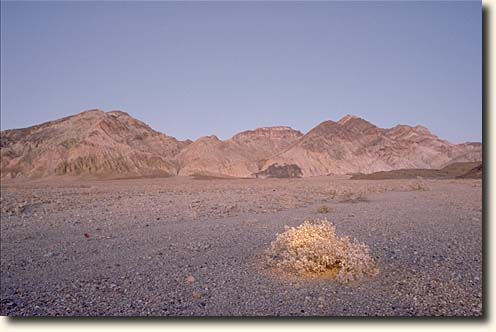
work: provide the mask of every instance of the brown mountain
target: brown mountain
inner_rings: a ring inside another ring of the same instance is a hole
[[[380,128],[358,117],[348,115],[337,122],[331,121],[325,121],[314,128],[285,150],[266,161],[262,169],[266,169],[271,165],[289,165],[293,164],[300,167],[304,176],[311,176],[331,174],[368,173],[397,169],[420,168],[441,168],[453,162],[482,161],[482,144],[476,143],[452,144],[433,135],[427,128],[420,126],[413,127],[404,125],[399,125],[389,129]]]
[[[245,131],[223,141],[214,136],[203,137],[195,141],[180,141],[153,130],[145,124],[120,111],[105,112],[98,110],[91,110],[79,114],[28,128],[2,131],[0,135],[1,166],[0,177],[42,177],[56,175],[88,175],[118,177],[139,176],[203,175],[210,176],[257,177],[311,176],[328,174],[369,173],[399,169],[438,169],[454,162],[482,161],[482,143],[452,144],[435,136],[425,127],[400,125],[387,129],[380,128],[360,118],[349,115],[336,122],[332,121],[323,122],[305,134],[287,127],[268,127]]]
[[[246,177],[252,177],[255,173],[259,171],[265,160],[281,151],[302,136],[301,132],[292,129],[288,127],[266,127],[242,132],[225,141],[221,141],[215,136],[202,137],[187,147],[177,155],[177,160],[180,167],[179,175],[200,175]]]
[[[182,142],[155,131],[145,124],[120,111],[105,112],[98,110],[91,110],[75,115],[23,129],[6,130],[1,132],[1,177],[41,177],[53,175],[86,175],[111,176],[168,176],[177,174],[177,167],[174,161],[175,155],[191,142]]]

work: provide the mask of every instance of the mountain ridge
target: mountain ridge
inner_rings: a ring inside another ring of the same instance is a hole
[[[264,127],[242,131],[223,141],[214,135],[200,137],[194,141],[189,140],[181,141],[153,129],[148,125],[125,112],[117,110],[106,112],[95,109],[25,128],[0,131],[1,168],[0,173],[1,178],[37,178],[55,175],[74,175],[112,177],[198,175],[240,177],[255,177],[259,174],[270,174],[269,169],[273,170],[286,165],[302,171],[292,171],[287,173],[311,176],[334,174],[367,173],[405,168],[441,168],[452,162],[469,162],[482,160],[482,144],[475,142],[456,144],[441,139],[421,125],[412,126],[400,124],[390,128],[381,128],[355,115],[346,115],[337,121],[327,120],[320,123],[304,134],[287,126]]]

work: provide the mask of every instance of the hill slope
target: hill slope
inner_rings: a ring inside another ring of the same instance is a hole
[[[177,169],[173,157],[190,142],[182,142],[155,131],[145,124],[120,111],[106,112],[98,110],[90,110],[71,116],[28,128],[2,131],[0,144],[1,148],[1,177],[41,177],[53,175],[86,175],[109,176],[165,176],[176,175]]]
[[[414,179],[418,177],[434,179],[472,178],[482,178],[482,162],[456,162],[440,169],[401,169],[389,171],[383,171],[366,174],[356,174],[351,177],[351,179],[363,180],[373,180],[396,179]]]
[[[179,175],[219,175],[239,177],[252,177],[254,173],[258,172],[264,161],[285,148],[302,136],[300,132],[287,127],[265,127],[239,133],[228,140],[222,141],[215,136],[202,137],[187,147],[177,156],[177,160],[180,167]]]
[[[420,126],[413,127],[401,125],[388,129],[379,128],[363,119],[349,115],[336,122],[332,121],[323,122],[311,130],[294,144],[265,162],[262,168],[267,169],[270,165],[279,164],[294,164],[300,167],[304,176],[312,176],[332,174],[367,173],[407,168],[440,168],[454,162],[482,161],[482,144],[476,143],[452,144],[430,133],[427,128]]]

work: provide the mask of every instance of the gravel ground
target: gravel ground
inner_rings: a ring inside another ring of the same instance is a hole
[[[345,177],[326,177],[295,179],[258,179],[212,180],[174,177],[161,179],[107,180],[76,181],[68,180],[3,182],[1,189],[1,261],[0,314],[12,316],[155,316],[478,316],[482,315],[482,191],[480,180],[387,180],[381,181],[349,180]],[[277,274],[263,266],[263,252],[286,225],[297,226],[305,220],[325,217],[334,223],[340,235],[349,235],[368,245],[380,268],[379,276],[344,285],[331,280],[301,278]],[[354,203],[343,192],[362,193],[367,200]],[[328,207],[329,213],[318,213],[322,206]]]

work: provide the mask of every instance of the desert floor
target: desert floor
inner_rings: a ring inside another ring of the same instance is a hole
[[[385,180],[381,181],[351,180],[344,177],[324,177],[297,179],[199,179],[175,177],[159,179],[100,180],[3,181],[1,188],[1,273],[0,314],[16,316],[47,315],[102,315],[245,316],[249,315],[292,316],[482,316],[482,180],[421,180]],[[351,236],[368,245],[380,268],[379,275],[344,285],[328,279],[307,279],[275,273],[264,266],[264,251],[286,225],[297,226],[304,221],[325,218],[334,223],[339,234]],[[368,201],[352,202],[343,192],[364,193]],[[322,205],[329,207],[329,213],[317,212]]]

